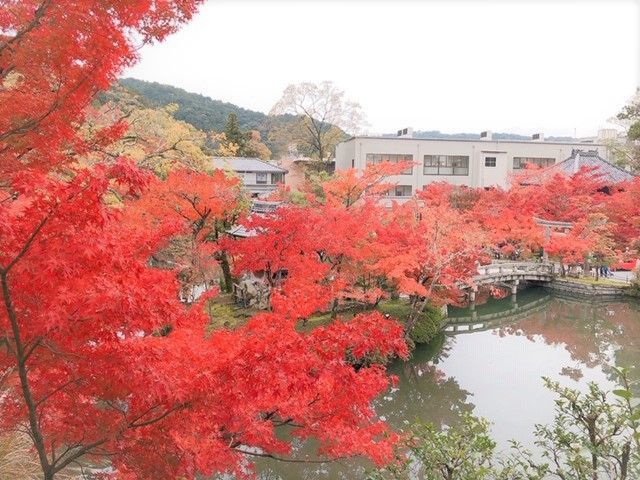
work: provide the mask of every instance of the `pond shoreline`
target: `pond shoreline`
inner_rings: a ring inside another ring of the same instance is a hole
[[[591,298],[596,297],[614,298],[629,297],[635,297],[634,292],[630,285],[619,284],[621,285],[608,284],[584,283],[567,279],[557,278],[550,282],[542,283],[538,285],[548,290],[557,291],[566,294],[581,297],[587,297]]]

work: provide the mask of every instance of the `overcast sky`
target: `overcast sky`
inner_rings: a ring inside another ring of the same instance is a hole
[[[334,1],[208,0],[194,20],[164,42],[141,50],[141,61],[124,75],[169,84],[266,113],[289,83],[330,80],[363,106],[371,133],[391,132],[408,125],[421,130],[438,129],[445,132],[478,132],[485,129],[526,134],[541,131],[547,135],[594,135],[622,106],[640,83],[640,2],[632,0],[568,1],[559,0],[449,1],[352,0]]]

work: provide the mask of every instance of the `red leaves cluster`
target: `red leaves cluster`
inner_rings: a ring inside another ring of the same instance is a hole
[[[363,244],[342,244],[338,231],[315,231],[330,249],[339,278],[335,283],[307,282],[281,296],[287,307],[255,318],[235,331],[216,331],[206,337],[202,302],[189,308],[179,302],[176,270],[201,268],[205,259],[221,253],[219,241],[243,210],[238,181],[218,172],[211,175],[174,171],[165,182],[154,179],[128,162],[102,157],[110,167],[79,168],[84,153],[96,154],[126,131],[122,122],[88,133],[79,127],[94,95],[109,86],[136,58],[137,42],[160,40],[192,16],[200,0],[160,1],[136,0],[9,0],[0,7],[0,275],[2,290],[0,324],[0,433],[27,428],[46,480],[72,464],[89,459],[108,463],[117,478],[180,478],[224,472],[247,474],[250,455],[287,455],[291,445],[276,435],[281,426],[293,426],[293,436],[318,438],[321,453],[330,456],[365,454],[379,463],[390,459],[395,436],[376,416],[370,401],[386,388],[389,380],[381,366],[354,367],[349,360],[369,355],[406,355],[400,326],[373,313],[306,333],[297,332],[295,318],[308,314],[321,300],[341,295],[352,280],[351,266],[337,258],[342,249],[354,252]],[[178,236],[189,237],[193,250],[173,251],[174,268],[151,268],[149,260]],[[338,209],[329,221],[337,224],[349,218]],[[304,262],[287,262],[292,273],[304,271]],[[350,226],[364,231],[367,227],[350,219]],[[289,258],[297,258],[291,245]]]
[[[600,174],[592,169],[584,168],[570,176],[560,174],[544,175],[538,170],[527,171],[512,179],[512,186],[507,191],[499,188],[477,189],[441,184],[430,184],[422,194],[422,198],[430,204],[444,204],[466,213],[477,222],[485,237],[487,249],[495,255],[513,259],[524,259],[543,250],[553,258],[568,264],[582,264],[589,255],[601,262],[616,257],[622,252],[637,250],[640,237],[639,180],[619,185],[605,185]],[[546,238],[544,229],[536,219],[560,222],[568,222],[573,228],[550,228],[550,238]]]
[[[0,312],[0,325],[7,348],[0,351],[0,364],[3,371],[16,368],[15,348],[19,342],[30,353],[27,358],[29,386],[47,452],[78,445],[49,462],[55,467],[80,452],[99,458],[105,453],[121,478],[171,478],[224,471],[241,474],[247,466],[246,456],[255,451],[277,456],[290,453],[289,443],[277,438],[278,425],[294,425],[293,435],[319,439],[320,453],[328,456],[367,455],[380,463],[390,458],[396,437],[376,416],[369,403],[389,384],[383,367],[354,368],[347,357],[407,355],[400,325],[377,314],[368,314],[307,333],[298,332],[290,313],[306,307],[306,297],[282,312],[260,314],[236,331],[217,331],[205,339],[202,304],[187,309],[178,302],[174,271],[149,268],[148,258],[175,229],[156,228],[155,222],[174,211],[189,230],[202,217],[192,217],[185,210],[179,180],[170,180],[171,194],[162,187],[148,187],[158,211],[149,210],[154,222],[133,223],[146,201],[116,210],[103,204],[104,194],[117,183],[125,190],[139,191],[144,186],[129,184],[136,175],[123,176],[129,167],[97,168],[78,171],[70,181],[53,180],[31,171],[14,177],[15,196],[0,202],[1,248],[0,264],[16,319],[9,318],[7,305]],[[4,384],[2,429],[13,429],[30,416],[17,380]],[[217,220],[232,204],[225,204],[234,186],[233,180],[224,190],[206,197],[206,207]],[[216,173],[211,179],[219,188],[228,181]],[[198,193],[193,176],[177,172],[177,178],[185,177]],[[14,322],[21,335],[11,334]]]
[[[469,212],[458,210],[444,202],[430,201],[427,190],[415,200],[401,205],[395,205],[391,211],[389,220],[382,225],[378,234],[381,256],[376,265],[377,271],[386,276],[400,292],[408,295],[428,298],[432,304],[439,305],[459,302],[462,288],[468,285],[477,273],[477,264],[486,260],[485,247],[485,237],[478,223]]]
[[[70,161],[69,151],[80,152],[86,148],[85,140],[78,133],[76,126],[82,119],[84,110],[96,93],[109,87],[124,67],[131,65],[136,58],[139,43],[161,40],[194,14],[199,0],[151,2],[147,0],[122,1],[100,0],[6,0],[0,8],[0,174],[18,170],[26,163],[46,169]],[[102,143],[117,138],[120,129],[111,127],[97,135]]]
[[[591,177],[554,178],[541,185],[483,192],[434,185],[414,201],[388,209],[377,202],[389,187],[384,178],[406,169],[408,165],[375,165],[361,175],[349,171],[324,184],[316,195],[309,191],[305,206],[287,205],[271,216],[251,218],[245,225],[259,235],[236,243],[224,238],[227,227],[242,215],[243,205],[238,183],[219,172],[209,175],[177,170],[162,182],[123,160],[87,169],[75,168],[83,153],[98,151],[120,136],[127,126],[120,122],[85,136],[79,127],[91,99],[137,58],[134,41],[160,40],[193,15],[199,1],[97,0],[9,0],[0,7],[0,277],[2,292],[0,326],[0,432],[27,428],[46,480],[74,462],[87,458],[108,461],[117,478],[174,478],[228,472],[241,476],[250,472],[250,455],[289,455],[291,444],[278,435],[279,427],[292,426],[292,436],[318,439],[321,454],[331,457],[361,454],[381,463],[391,459],[396,436],[377,418],[370,403],[390,382],[383,368],[366,361],[369,356],[407,355],[400,325],[373,312],[306,332],[297,331],[297,320],[352,300],[373,305],[392,288],[419,301],[453,302],[488,250],[514,254],[532,251],[540,244],[540,233],[531,220],[532,216],[575,222],[574,230],[589,246],[576,249],[575,241],[562,251],[597,248],[607,254],[612,237],[619,244],[639,238],[638,182],[605,196]],[[243,327],[206,334],[202,302],[189,308],[179,302],[176,269],[206,270],[212,257],[223,264],[225,250],[233,251],[238,271],[263,271],[273,287],[270,312],[255,316]],[[173,252],[174,269],[151,268],[149,260],[178,236],[189,237],[191,248]],[[106,198],[118,197],[118,206],[108,206]],[[275,282],[281,272],[287,276],[282,284]]]

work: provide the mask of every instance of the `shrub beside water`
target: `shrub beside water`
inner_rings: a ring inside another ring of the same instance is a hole
[[[443,316],[439,309],[433,306],[429,305],[420,315],[413,328],[409,333],[409,338],[416,344],[422,344],[431,342],[441,331],[443,323]],[[381,302],[378,307],[381,312],[397,319],[405,324],[411,311],[411,308],[408,302],[398,299]]]

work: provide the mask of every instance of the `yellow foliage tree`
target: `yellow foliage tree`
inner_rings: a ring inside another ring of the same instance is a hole
[[[141,99],[123,88],[117,87],[108,94],[107,101],[91,111],[84,126],[86,135],[90,137],[102,127],[122,122],[126,123],[126,130],[119,140],[106,146],[100,153],[105,153],[114,159],[123,156],[133,159],[141,167],[152,170],[160,176],[166,176],[174,167],[179,166],[201,171],[207,170],[209,153],[206,144],[206,134],[185,122],[175,119],[173,115],[179,106],[173,104],[160,108],[152,108],[144,104]],[[85,162],[92,163],[100,157],[93,151],[84,156]]]
[[[224,132],[220,132],[212,131],[209,135],[210,140],[213,145],[213,153],[215,156],[226,157],[232,157],[239,156],[239,146],[235,143],[228,140],[226,135]]]

